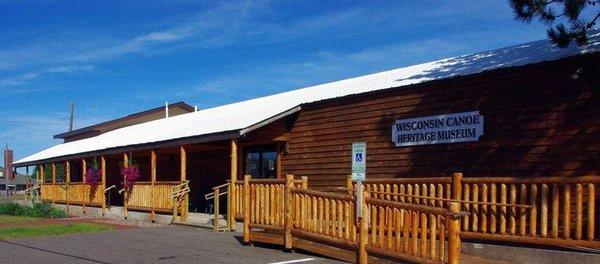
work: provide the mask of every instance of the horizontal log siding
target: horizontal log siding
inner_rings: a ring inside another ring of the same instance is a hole
[[[467,176],[509,176],[592,175],[600,173],[600,163],[598,159],[600,152],[600,78],[591,73],[600,72],[598,53],[556,61],[500,70],[379,92],[327,101],[303,107],[291,130],[288,154],[283,157],[283,174],[309,176],[310,186],[344,185],[344,179],[350,172],[351,142],[364,141],[368,144],[367,174],[369,178],[383,178],[387,177],[447,175],[455,171],[462,171]],[[391,141],[391,125],[398,119],[418,117],[467,111],[479,110],[485,118],[485,130],[480,142],[430,145],[396,148]],[[584,68],[579,80],[573,80],[571,76],[580,67]]]

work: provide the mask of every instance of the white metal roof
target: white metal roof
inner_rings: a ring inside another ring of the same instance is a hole
[[[121,128],[93,137],[54,146],[14,162],[17,165],[77,154],[158,142],[196,136],[200,136],[229,131],[238,131],[249,127],[304,104],[339,97],[436,80],[452,77],[468,75],[496,69],[555,60],[579,54],[598,52],[600,48],[600,33],[596,30],[590,37],[590,44],[585,47],[570,46],[564,49],[558,48],[547,40],[543,40],[474,54],[460,56],[416,65],[300,89],[216,107],[200,111]]]

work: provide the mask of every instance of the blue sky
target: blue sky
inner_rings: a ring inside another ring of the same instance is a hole
[[[545,38],[545,27],[537,22],[526,24],[515,21],[507,1],[454,1],[337,1],[327,2],[273,1],[234,2],[214,1],[37,1],[33,3],[22,1],[0,1],[0,145],[9,144],[15,151],[16,158],[21,158],[58,143],[51,136],[67,130],[68,105],[71,100],[76,103],[75,124],[77,128],[179,100],[205,108],[317,84],[453,56],[487,50]]]

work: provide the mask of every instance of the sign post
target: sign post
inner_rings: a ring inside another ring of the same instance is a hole
[[[363,190],[363,186],[362,181],[366,179],[366,161],[367,157],[366,148],[366,142],[354,142],[352,145],[352,180],[356,182],[356,188],[355,192],[356,200],[356,213],[357,221],[362,215],[362,208]]]
[[[352,145],[352,181],[363,181],[366,177],[366,142],[354,142]]]

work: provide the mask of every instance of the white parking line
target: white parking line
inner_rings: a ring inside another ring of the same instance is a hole
[[[294,263],[307,262],[316,260],[313,258],[304,258],[306,259],[301,259],[285,261],[269,263],[270,264],[284,264]]]

